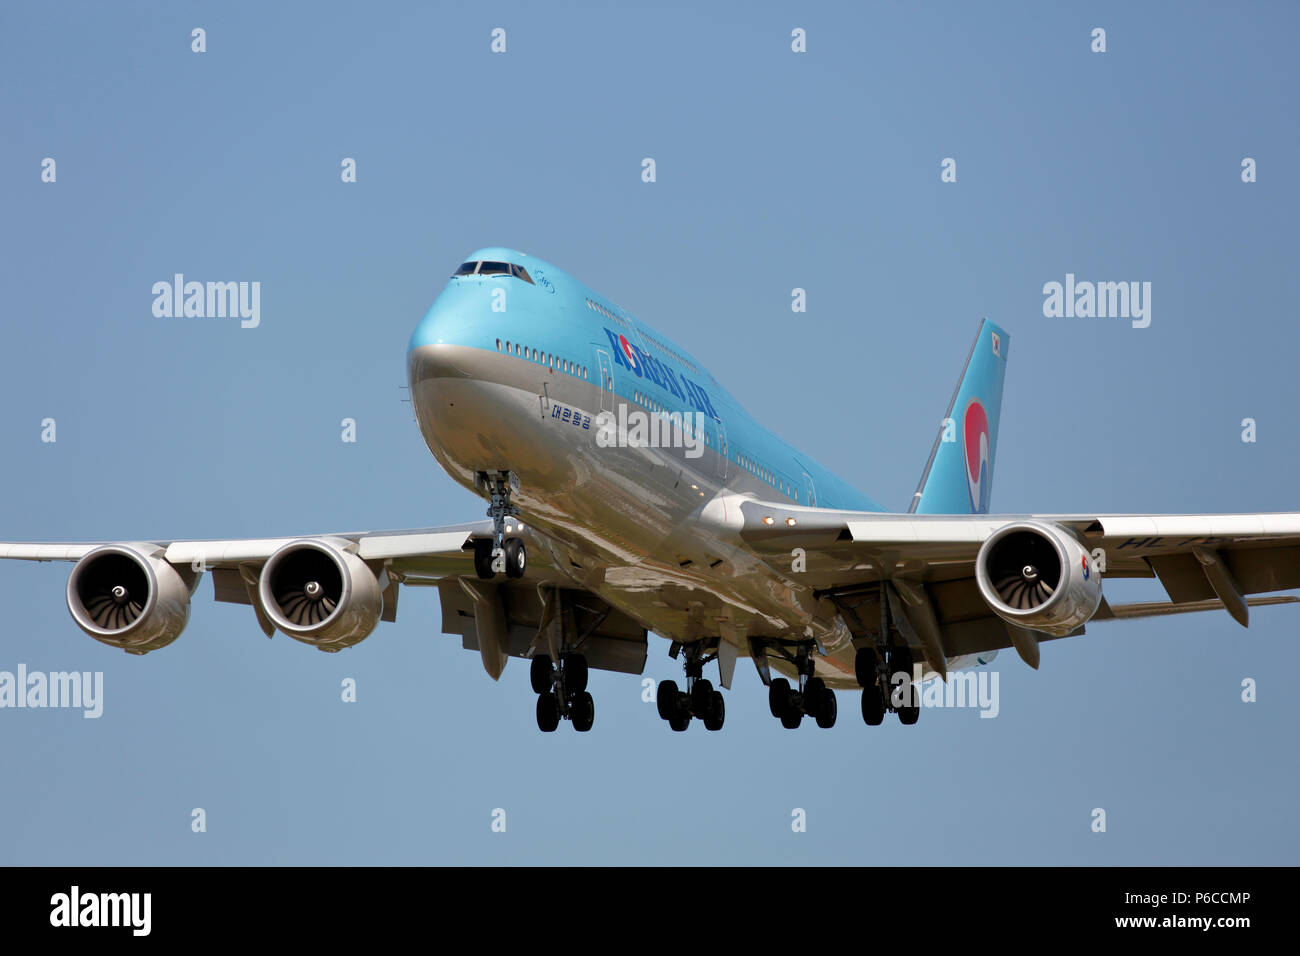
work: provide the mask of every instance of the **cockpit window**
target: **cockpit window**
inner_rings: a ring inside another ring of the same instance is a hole
[[[463,263],[455,272],[453,276],[486,275],[506,275],[518,278],[530,284],[535,284],[525,268],[516,264],[496,261],[471,261]]]

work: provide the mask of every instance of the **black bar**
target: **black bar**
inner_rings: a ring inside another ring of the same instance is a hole
[[[878,937],[873,925],[900,943],[1056,941],[1092,938],[1184,941],[1195,936],[1231,945],[1245,934],[1288,930],[1295,870],[1278,868],[777,868],[718,869],[685,867],[656,869],[238,868],[10,868],[0,871],[0,913],[7,939],[74,937],[83,942],[140,938],[208,943],[290,937],[297,943],[377,942],[398,934],[451,944],[450,932],[480,934],[486,946],[517,936],[523,944],[538,945],[559,927],[576,938],[595,933],[613,947],[653,938],[678,939],[695,934],[734,942],[758,933],[766,946],[787,938],[796,943],[812,934]],[[52,925],[73,923],[73,887],[77,888],[76,922],[117,918],[118,926]],[[116,894],[148,894],[148,936],[143,935],[145,897]]]

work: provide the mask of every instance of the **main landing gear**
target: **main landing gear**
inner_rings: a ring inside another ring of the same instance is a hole
[[[705,656],[704,640],[688,645],[675,645],[669,654],[675,658],[679,649],[685,653],[686,691],[681,691],[674,680],[662,680],[657,687],[656,699],[659,716],[676,732],[686,731],[693,717],[699,717],[708,731],[722,730],[725,719],[725,701],[720,691],[714,690],[711,682],[702,676],[704,665],[716,658],[716,654]]]
[[[524,542],[518,537],[506,538],[506,520],[512,517],[517,519],[520,513],[518,508],[510,504],[511,493],[518,490],[519,480],[513,472],[484,473],[479,474],[479,483],[487,492],[491,503],[486,515],[493,519],[493,538],[474,540],[474,566],[477,577],[489,581],[501,570],[510,578],[521,578],[526,571],[527,557]]]
[[[772,678],[769,687],[769,707],[773,716],[779,719],[786,729],[794,729],[800,726],[805,715],[812,716],[820,728],[828,729],[834,726],[837,718],[837,703],[834,691],[827,687],[823,679],[815,675],[815,660],[812,655],[813,645],[803,641],[796,646],[793,656],[783,647],[772,648],[795,665],[798,675],[798,690],[784,677]]]
[[[892,644],[889,648],[867,647],[858,649],[855,662],[857,680],[862,687],[862,715],[865,723],[874,726],[882,724],[886,711],[894,711],[903,725],[913,725],[918,721],[920,709],[918,688],[913,682],[913,656],[909,646],[900,642]],[[905,674],[906,678],[894,679],[901,672]]]
[[[594,700],[587,690],[588,670],[586,659],[582,654],[567,652],[562,654],[558,667],[547,654],[538,654],[531,659],[530,676],[532,688],[538,695],[536,716],[539,729],[544,732],[555,732],[562,718],[571,720],[576,731],[589,732],[594,724]]]
[[[913,681],[914,661],[911,649],[891,619],[890,604],[881,594],[881,626],[875,636],[873,645],[858,649],[855,661],[856,678],[862,689],[861,707],[864,723],[874,726],[882,724],[886,711],[895,711],[903,725],[913,725],[918,721],[920,709],[919,689]],[[900,673],[906,676],[896,678]]]

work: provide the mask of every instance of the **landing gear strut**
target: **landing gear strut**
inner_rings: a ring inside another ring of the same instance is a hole
[[[882,602],[880,638],[874,646],[858,648],[855,662],[856,678],[863,689],[861,702],[862,714],[865,723],[874,726],[882,724],[886,711],[894,711],[903,725],[912,725],[918,722],[920,709],[919,688],[913,683],[914,659],[910,648],[899,634],[887,643],[883,636],[891,634],[888,603]],[[901,672],[907,676],[901,679],[894,679]]]
[[[805,714],[814,717],[819,727],[826,729],[833,727],[837,718],[837,703],[834,691],[827,687],[823,679],[816,676],[816,664],[811,652],[815,646],[810,642],[801,642],[795,646],[793,655],[782,646],[775,649],[795,666],[798,674],[798,689],[793,688],[785,677],[772,679],[769,688],[769,707],[773,716],[779,719],[785,728],[792,729],[799,727]]]
[[[716,658],[717,654],[705,655],[704,640],[688,645],[675,645],[671,653],[675,658],[678,648],[685,653],[686,691],[681,691],[674,680],[662,680],[657,687],[656,699],[659,716],[668,722],[672,730],[678,732],[686,731],[693,717],[699,717],[708,731],[719,731],[725,722],[725,701],[720,691],[714,690],[711,682],[703,677],[703,666]]]
[[[526,571],[527,557],[524,542],[518,537],[505,538],[507,518],[518,518],[520,510],[509,502],[512,492],[518,490],[519,482],[514,472],[479,473],[480,484],[488,493],[490,504],[487,514],[493,521],[493,539],[475,539],[474,567],[478,577],[485,580],[493,579],[498,571],[504,571],[508,578],[521,578]]]
[[[538,728],[544,732],[555,732],[562,718],[571,720],[576,731],[589,732],[594,724],[594,701],[587,689],[588,668],[585,656],[575,653],[563,653],[558,667],[547,654],[538,654],[531,659],[530,678],[533,691],[538,694],[536,713]]]

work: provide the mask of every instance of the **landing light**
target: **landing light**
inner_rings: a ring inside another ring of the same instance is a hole
[[[774,523],[774,519],[770,516],[764,516],[762,522],[766,525],[771,525]]]
[[[788,517],[785,519],[787,526],[794,527],[796,524],[796,519],[792,517]]]

